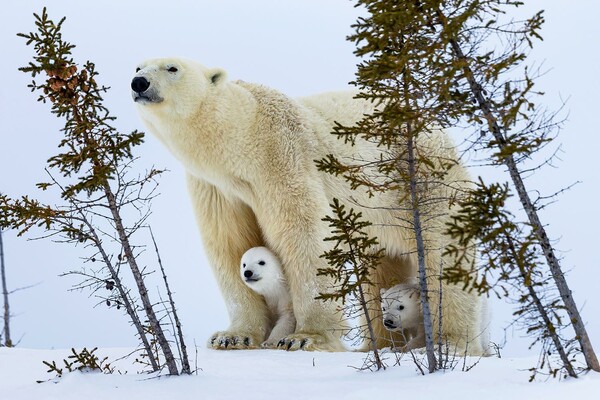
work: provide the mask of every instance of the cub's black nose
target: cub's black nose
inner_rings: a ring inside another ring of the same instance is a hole
[[[395,328],[395,326],[392,320],[387,319],[383,321],[385,322],[384,323],[385,327],[390,328]]]
[[[244,273],[244,277],[248,278],[252,277],[253,273],[251,270],[245,270]]]
[[[142,77],[134,77],[131,83],[131,89],[137,93],[142,93],[148,89],[150,85],[150,83],[146,78]]]

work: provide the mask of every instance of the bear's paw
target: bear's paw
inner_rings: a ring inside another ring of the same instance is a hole
[[[218,350],[250,349],[254,349],[259,347],[258,344],[261,340],[258,335],[256,335],[246,332],[220,331],[212,335],[208,343],[208,347]]]
[[[302,350],[311,351],[326,351],[330,352],[345,351],[345,349],[339,339],[328,333],[316,333],[296,332],[280,340],[277,344],[277,348],[290,351]]]
[[[274,341],[266,340],[261,344],[261,348],[266,349],[277,349],[279,341]]]
[[[409,341],[406,345],[397,347],[393,347],[389,350],[392,352],[403,353],[407,353],[412,352],[416,354],[426,354],[426,348],[424,347],[416,346],[412,346]]]

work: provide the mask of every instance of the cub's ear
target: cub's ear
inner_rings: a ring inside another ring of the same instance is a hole
[[[418,285],[418,278],[416,277],[410,277],[406,279],[406,284],[413,285]]]
[[[386,289],[381,288],[380,291],[380,296],[382,297],[386,291]]]
[[[214,85],[218,85],[221,83],[226,81],[227,75],[225,71],[219,68],[214,68],[212,69],[211,69],[207,72],[207,76],[210,82]]]

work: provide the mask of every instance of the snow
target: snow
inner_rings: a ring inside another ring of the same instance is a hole
[[[422,400],[431,399],[511,399],[589,399],[600,390],[600,374],[590,373],[578,379],[563,380],[543,378],[530,384],[527,369],[535,364],[536,358],[467,358],[466,366],[479,363],[468,372],[462,372],[462,358],[454,370],[421,376],[409,356],[402,357],[399,365],[394,366],[395,356],[386,354],[389,366],[385,371],[373,372],[356,370],[362,365],[365,354],[356,352],[334,353],[306,352],[290,352],[274,350],[219,351],[198,347],[197,373],[191,376],[173,377],[138,374],[139,365],[132,365],[131,359],[114,360],[131,351],[124,348],[98,349],[96,355],[109,357],[109,362],[128,374],[66,373],[62,378],[40,383],[35,381],[51,379],[56,375],[47,373],[41,360],[61,362],[71,350],[38,350],[15,348],[0,348],[0,400],[62,399],[161,400],[172,399],[308,399],[315,400],[342,397],[346,400],[394,397],[417,397]]]

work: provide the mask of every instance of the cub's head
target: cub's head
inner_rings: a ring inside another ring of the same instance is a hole
[[[271,293],[276,288],[284,282],[284,277],[279,259],[266,247],[254,247],[245,252],[241,259],[240,266],[240,275],[246,285],[258,293],[263,295]]]
[[[131,82],[132,97],[142,112],[155,112],[162,111],[176,114],[181,116],[191,112],[197,108],[211,91],[226,80],[226,73],[220,69],[209,69],[194,61],[177,58],[165,58],[148,60],[139,64],[135,70],[135,74]]]
[[[420,293],[417,284],[400,284],[386,290],[381,288],[381,304],[383,316],[383,321],[385,328],[391,331],[399,331],[403,329],[416,327],[421,320],[420,303]]]

